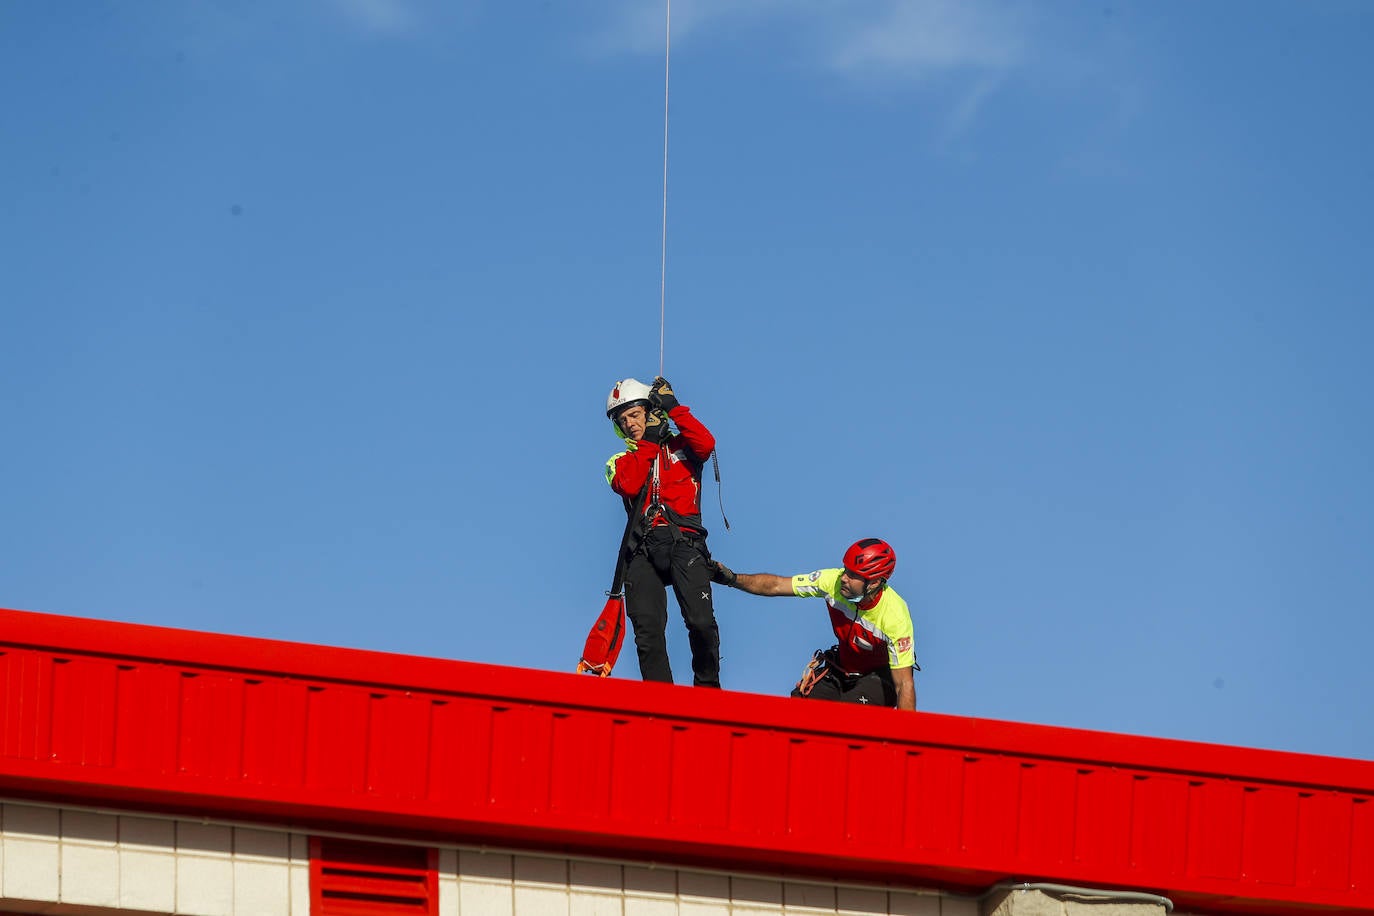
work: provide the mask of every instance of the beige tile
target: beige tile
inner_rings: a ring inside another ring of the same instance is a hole
[[[438,905],[439,916],[459,916],[458,851],[452,848],[439,848],[437,862],[439,900]]]
[[[767,907],[780,913],[783,900],[781,882],[750,878],[731,877],[731,899],[735,906]]]
[[[61,845],[60,866],[60,900],[66,904],[114,907],[119,905],[119,853],[113,842],[92,843],[64,841]],[[114,827],[112,817],[109,832],[113,837]]]
[[[173,912],[176,902],[176,857],[172,851],[153,851],[148,847],[137,847],[121,846],[119,854],[119,908],[165,913]]]
[[[569,883],[575,889],[580,889],[592,893],[612,892],[619,896],[624,887],[623,869],[621,865],[612,863],[572,860],[569,864]]]
[[[176,845],[179,853],[203,855],[222,855],[226,857],[232,853],[233,829],[227,826],[181,821],[176,821]]]
[[[626,896],[624,900],[624,916],[678,916],[677,901],[673,898]]]
[[[6,803],[3,807],[5,833],[10,836],[55,841],[60,838],[60,812],[56,809],[10,803]]]
[[[72,841],[90,845],[100,845],[112,847],[118,842],[118,818],[112,815],[76,810],[64,810],[59,814],[63,841]]]
[[[233,856],[239,860],[247,859],[283,863],[290,858],[290,835],[283,832],[267,831],[244,828],[233,828]]]
[[[59,875],[60,847],[55,831],[50,839],[31,838],[23,834],[8,833],[4,838],[3,871],[2,880],[6,896],[15,899],[58,902],[60,890]],[[12,821],[7,817],[7,829]]]
[[[830,886],[788,883],[784,887],[784,912],[790,916],[795,913],[799,916],[803,914],[834,913],[836,905],[835,889]]]
[[[148,850],[171,853],[175,850],[176,836],[175,832],[176,828],[175,821],[131,816],[120,816],[118,820],[119,842],[122,849],[141,848]]]
[[[891,916],[940,916],[941,901],[939,895],[927,894],[917,894],[893,891],[889,894],[889,905]]]
[[[293,855],[289,870],[290,913],[294,916],[311,916],[311,904],[309,880],[309,863],[306,857],[297,858],[294,854],[295,847],[293,838]]]
[[[574,894],[567,896],[567,903],[569,916],[625,916],[624,897],[611,897],[605,894]]]
[[[648,897],[675,897],[677,892],[677,871],[669,868],[651,868],[639,866],[627,865],[623,869],[624,893]]]
[[[458,916],[458,851],[450,846],[441,846],[438,852],[438,916]]]
[[[474,850],[459,850],[459,874],[464,880],[471,879],[501,880],[510,881],[513,875],[512,857],[508,854],[486,853]]]
[[[178,854],[177,858],[176,913],[190,916],[232,916],[233,886],[233,862],[227,857]]]
[[[291,908],[290,869],[284,857],[273,862],[250,859],[236,859],[233,866],[233,887],[232,910],[234,916],[290,916]]]
[[[514,889],[514,906],[516,916],[570,916],[570,900],[566,888],[541,887],[517,884]]]
[[[623,870],[625,916],[677,916],[677,870],[669,868],[654,868],[630,865],[624,865]]]
[[[459,916],[460,910],[460,887],[457,879],[451,876],[441,876],[438,881],[438,916]]]
[[[459,887],[459,914],[477,914],[477,916],[514,916],[513,889],[512,885],[491,881],[475,881],[463,880]]]
[[[939,910],[940,916],[979,916],[980,910],[978,899],[968,897],[960,897],[951,895],[939,897],[940,905]]]
[[[687,871],[681,871],[678,875],[678,892],[682,900],[700,904],[719,904],[728,906],[730,899],[730,879],[728,875]]]
[[[619,894],[613,895],[582,892],[575,889],[569,894],[569,916],[624,916],[623,898]]]
[[[561,889],[566,889],[568,884],[568,862],[564,859],[526,856],[515,856],[513,860],[513,878],[517,885],[524,884],[546,886],[555,886]]]
[[[888,895],[886,891],[871,889],[847,888],[837,888],[836,910],[843,916],[888,916]]]
[[[678,908],[678,916],[731,916],[731,910],[728,899],[691,898],[680,900]]]

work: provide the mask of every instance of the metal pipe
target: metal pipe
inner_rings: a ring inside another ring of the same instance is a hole
[[[1039,890],[1046,893],[1089,897],[1106,897],[1118,900],[1157,904],[1164,907],[1166,913],[1172,913],[1174,905],[1170,898],[1146,892],[1095,888],[1044,882],[1002,882],[991,887],[982,895],[984,899],[999,890]]]

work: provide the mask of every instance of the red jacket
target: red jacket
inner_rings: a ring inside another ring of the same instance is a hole
[[[642,439],[628,450],[612,457],[607,466],[607,478],[613,490],[625,499],[628,512],[650,478],[654,462],[661,457],[659,476],[659,501],[681,517],[685,525],[704,531],[699,500],[702,468],[715,447],[715,439],[708,429],[693,416],[688,407],[680,405],[668,413],[680,432],[668,438],[664,448]],[[652,524],[665,524],[660,517]]]

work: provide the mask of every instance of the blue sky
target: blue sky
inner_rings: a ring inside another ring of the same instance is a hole
[[[673,6],[664,374],[718,437],[727,533],[711,481],[704,496],[713,553],[738,570],[789,574],[834,565],[853,539],[881,535],[899,552],[894,584],[915,612],[919,706],[930,711],[1374,759],[1374,437],[1370,406],[1374,273],[1374,9],[1362,2],[1052,4],[893,0],[676,0]],[[0,474],[0,606],[556,670],[571,669],[608,586],[623,516],[601,473],[617,442],[602,410],[612,380],[659,370],[664,8],[653,4],[313,0],[289,3],[175,2],[0,5]],[[726,687],[781,695],[829,635],[822,603],[718,594]],[[674,618],[669,641],[678,680],[690,679],[685,632]],[[630,649],[616,675],[638,676]]]

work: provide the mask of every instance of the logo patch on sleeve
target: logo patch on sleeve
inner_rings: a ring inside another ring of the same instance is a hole
[[[897,640],[896,646],[899,653],[903,653],[909,651],[912,646],[912,637],[902,637]]]
[[[807,577],[808,580],[813,583],[818,581],[821,575],[821,571],[812,571]]]

